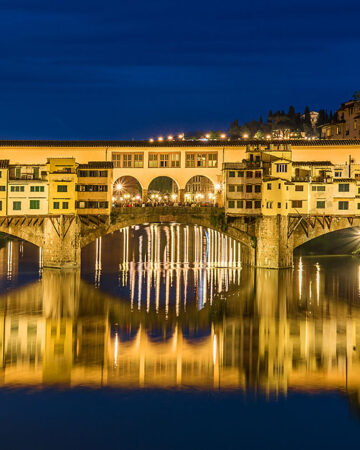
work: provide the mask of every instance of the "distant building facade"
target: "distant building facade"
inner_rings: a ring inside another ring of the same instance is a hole
[[[340,108],[336,114],[336,120],[330,123],[324,125],[320,127],[321,131],[321,137],[324,139],[360,139],[360,100],[352,100],[342,104]]]

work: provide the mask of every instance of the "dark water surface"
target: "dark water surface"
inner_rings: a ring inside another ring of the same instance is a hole
[[[360,259],[353,257],[297,257],[293,270],[274,271],[239,267],[242,252],[237,243],[206,229],[175,224],[124,229],[90,244],[82,253],[82,272],[43,269],[39,249],[27,243],[9,242],[0,252],[0,415],[1,449],[20,449],[106,448],[143,449],[329,448],[357,447],[360,433]]]

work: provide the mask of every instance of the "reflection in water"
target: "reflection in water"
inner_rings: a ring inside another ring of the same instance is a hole
[[[216,231],[198,226],[160,225],[155,224],[147,227],[125,227],[112,235],[97,239],[95,243],[87,247],[83,253],[83,276],[90,282],[117,295],[130,299],[131,307],[148,311],[154,306],[157,312],[163,306],[167,312],[172,301],[176,306],[177,314],[186,309],[189,302],[196,301],[200,310],[209,301],[211,305],[215,296],[228,291],[232,285],[239,285],[241,272],[240,268],[241,254],[240,244],[232,239]],[[114,277],[114,268],[117,273]]]
[[[41,280],[7,292],[0,297],[0,347],[2,354],[0,383],[7,386],[48,384],[126,387],[191,387],[211,389],[240,388],[244,390],[263,390],[269,393],[285,392],[289,389],[307,390],[340,389],[358,397],[360,390],[360,317],[359,264],[354,258],[303,258],[297,262],[294,270],[277,271],[242,268],[240,275],[229,288],[200,305],[197,301],[188,302],[186,309],[177,307],[176,286],[173,292],[175,300],[157,309],[156,301],[148,307],[135,307],[131,301],[105,292],[80,278],[80,273],[75,271],[64,272],[44,269]],[[166,284],[172,268],[161,268],[159,290],[166,300]],[[123,289],[134,290],[134,275],[129,257],[128,282]],[[187,280],[193,290],[197,292],[195,276]],[[224,269],[229,277],[233,269]],[[146,276],[138,274],[145,283]]]

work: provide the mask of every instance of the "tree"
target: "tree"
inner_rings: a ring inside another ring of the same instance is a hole
[[[264,135],[263,131],[259,130],[255,133],[254,138],[260,140],[264,139]]]
[[[353,99],[356,101],[360,101],[360,90],[356,90],[358,91],[355,91],[353,95]]]

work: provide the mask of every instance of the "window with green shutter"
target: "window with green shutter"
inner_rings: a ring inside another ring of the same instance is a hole
[[[30,209],[40,209],[40,200],[30,200]]]
[[[21,210],[21,201],[14,201],[13,204],[13,210],[17,211]]]

